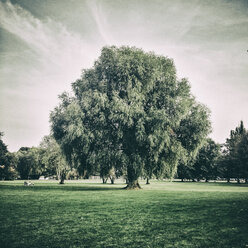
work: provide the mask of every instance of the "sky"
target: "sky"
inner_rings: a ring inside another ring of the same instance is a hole
[[[248,129],[248,0],[187,0],[71,0],[0,0],[0,131],[4,133],[3,140],[11,152],[15,151],[24,146],[38,146],[44,135],[50,134],[49,114],[59,102],[58,97],[62,92],[71,90],[71,83],[80,77],[82,69],[91,67],[100,54],[101,48],[107,45],[122,45],[135,46],[146,51],[153,51],[157,54],[173,58],[179,78],[185,77],[190,81],[192,92],[198,101],[206,105],[211,111],[212,132],[210,136],[217,142],[222,143],[229,137],[230,131],[239,125],[240,121],[244,120],[244,124]]]

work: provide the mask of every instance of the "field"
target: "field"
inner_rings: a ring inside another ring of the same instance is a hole
[[[60,248],[65,247],[151,247],[202,247],[206,248],[231,247],[248,247],[248,185],[243,185],[221,183],[157,182],[153,180],[149,186],[141,182],[142,190],[123,190],[124,184],[120,182],[114,185],[104,185],[99,182],[93,182],[87,181],[66,181],[66,185],[60,185],[54,181],[34,181],[35,186],[23,187],[23,181],[0,182],[0,247],[56,247]]]

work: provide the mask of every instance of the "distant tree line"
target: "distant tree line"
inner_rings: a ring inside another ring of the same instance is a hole
[[[195,159],[186,164],[180,163],[178,167],[177,178],[179,178],[183,181],[184,180],[189,180],[196,181],[205,180],[206,182],[210,180],[227,180],[229,183],[231,179],[236,180],[239,184],[243,180],[246,184],[248,181],[248,131],[244,127],[243,121],[241,121],[239,126],[235,130],[231,130],[230,136],[223,145],[217,144],[212,140],[208,139],[199,152]]]
[[[90,173],[80,169],[80,167],[76,168],[68,164],[58,144],[52,136],[45,136],[38,147],[21,147],[18,152],[9,152],[2,139],[3,133],[0,133],[0,180],[29,179],[37,179],[41,176],[48,177],[60,180],[61,184],[66,179],[88,178],[93,175],[100,176],[105,184],[109,178],[110,183],[114,183],[115,179],[121,177],[126,178],[126,171],[120,168],[118,170],[104,165],[108,164],[103,162],[104,166],[97,166],[92,169]],[[248,132],[245,128],[242,120],[239,125],[235,130],[231,130],[229,139],[227,138],[225,144],[220,145],[216,143],[210,138],[206,140],[204,144],[200,149],[196,157],[186,163],[180,162],[177,168],[177,171],[174,177],[183,181],[188,180],[194,181],[225,180],[228,182],[235,180],[239,183],[243,181],[248,184]],[[148,183],[150,178],[169,178],[167,173],[159,177],[155,174],[149,172],[144,169],[140,177],[146,178]]]
[[[0,180],[7,180],[20,179],[24,180],[31,179],[38,179],[42,176],[47,177],[53,177],[61,180],[61,184],[66,179],[78,177],[78,173],[72,168],[68,166],[60,149],[58,145],[52,136],[45,136],[41,143],[38,147],[22,147],[16,152],[8,152],[7,147],[2,140],[3,133],[1,133],[0,146]]]

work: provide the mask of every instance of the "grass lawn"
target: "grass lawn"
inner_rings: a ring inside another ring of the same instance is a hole
[[[43,247],[95,247],[143,247],[181,247],[202,247],[206,248],[225,247],[248,247],[248,185],[229,184],[225,183],[153,182],[149,185],[141,184],[144,189],[131,191],[123,190],[124,184],[120,183],[113,185],[87,181],[67,181],[65,185],[60,185],[56,182],[44,181],[34,181],[35,187],[23,187],[23,181],[14,181],[12,182],[0,182],[0,247]]]

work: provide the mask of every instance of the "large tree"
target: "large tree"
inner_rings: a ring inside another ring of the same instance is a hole
[[[205,106],[197,102],[190,92],[190,85],[186,79],[178,80],[173,60],[166,57],[156,55],[152,53],[146,53],[141,49],[126,47],[113,47],[103,47],[101,55],[92,68],[83,71],[81,78],[72,84],[74,95],[70,97],[66,92],[61,97],[61,103],[51,114],[52,131],[55,138],[60,145],[68,161],[72,163],[77,167],[90,173],[99,165],[104,167],[121,169],[127,173],[128,188],[139,188],[138,178],[145,171],[147,175],[155,174],[157,177],[165,175],[173,177],[179,160],[186,160],[196,154],[210,130],[209,111]]]

